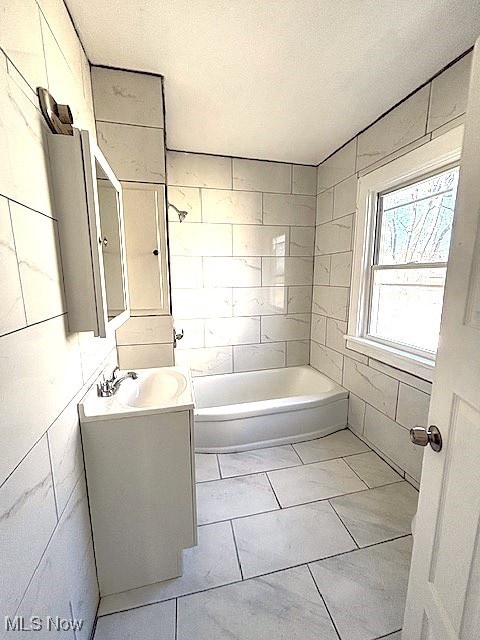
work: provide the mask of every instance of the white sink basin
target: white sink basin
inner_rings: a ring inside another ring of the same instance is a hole
[[[176,400],[185,390],[187,386],[187,379],[180,372],[170,369],[157,369],[150,372],[141,373],[136,380],[127,380],[122,383],[116,394],[117,400],[124,405],[136,408],[144,408],[146,409],[163,405]]]

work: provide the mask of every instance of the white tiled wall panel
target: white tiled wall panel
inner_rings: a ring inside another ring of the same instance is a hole
[[[280,225],[311,226],[315,223],[316,207],[316,198],[313,196],[274,194],[266,193],[263,196],[263,224]]]
[[[218,318],[205,320],[205,347],[221,346],[225,346],[237,344],[257,344],[260,340],[260,317],[243,317],[235,318]]]
[[[258,257],[203,257],[203,278],[205,287],[245,287],[260,286],[262,283],[262,259]]]
[[[165,183],[164,143],[163,129],[150,127],[103,122],[97,122],[98,144],[111,166],[119,180],[135,182],[156,183]]]
[[[269,226],[243,225],[233,227],[233,249],[234,255],[257,256],[284,256],[288,255],[289,238],[289,228],[285,226]]]
[[[296,226],[291,228],[290,237],[290,256],[312,256],[314,253],[314,236],[315,234],[314,227],[300,227]]]
[[[286,362],[287,366],[293,366],[308,365],[310,361],[310,340],[304,340],[302,341],[288,341],[286,344]]]
[[[14,473],[0,489],[0,538],[2,542],[2,579],[0,583],[0,600],[5,611],[14,613],[18,606],[57,522],[52,478],[46,437],[43,437],[24,460]]]
[[[311,342],[311,365],[320,370],[341,385],[342,379],[342,371],[343,359],[342,355],[326,346],[313,341]]]
[[[234,363],[234,371],[237,372],[257,370],[273,368],[280,368],[285,366],[286,351],[285,342],[278,343],[249,345],[244,346],[240,345],[233,347]]]
[[[233,289],[233,315],[237,316],[260,315],[286,314],[288,310],[288,290],[284,287],[259,287],[251,288],[246,287]]]
[[[326,223],[316,227],[315,252],[318,255],[330,254],[348,251],[351,249],[352,238],[353,218],[352,214]]]
[[[65,312],[63,293],[63,282],[58,235],[57,222],[46,216],[41,215],[16,203],[10,203],[12,222],[27,319],[28,324],[33,324]]]
[[[164,128],[163,114],[163,103],[161,81],[160,77],[144,74],[96,67],[92,71],[92,80],[95,98],[95,115],[96,119],[110,122]]]
[[[288,164],[233,158],[233,188],[240,190],[247,190],[278,193],[292,193],[292,166]]]
[[[176,364],[182,365],[183,364],[189,365],[193,376],[211,375],[225,373],[231,373],[233,369],[232,347],[214,347],[206,348],[177,350],[175,357]]]
[[[99,599],[83,476],[83,466],[78,427],[77,404],[79,398],[107,364],[112,367],[116,360],[112,355],[115,344],[111,337],[103,340],[93,338],[92,334],[67,334],[64,310],[62,269],[57,235],[60,213],[55,210],[52,194],[47,142],[49,133],[41,115],[35,90],[38,85],[48,88],[58,101],[70,104],[77,125],[94,131],[89,65],[63,2],[59,0],[8,0],[2,3],[0,26],[0,225],[1,296],[0,333],[2,407],[0,425],[0,535],[3,547],[0,599],[8,615],[24,613],[28,616],[48,611],[71,618],[70,602],[76,617],[84,619],[84,627],[76,640],[87,640],[91,632]],[[82,509],[77,509],[74,487],[82,485],[83,489]]]
[[[314,286],[313,291],[313,297],[312,310],[313,312],[340,320],[347,320],[347,315],[348,305],[349,289],[342,287]]]
[[[225,224],[202,224],[200,225],[175,222],[169,222],[170,247],[171,253],[174,257],[179,255],[188,256],[232,256],[232,229],[231,225]]]
[[[232,163],[230,158],[226,158],[192,153],[175,152],[169,151],[167,155],[168,184],[178,186],[207,187],[219,189],[232,189]]]
[[[304,340],[309,338],[310,334],[310,314],[294,314],[290,315],[267,316],[262,318],[261,327],[261,338],[262,342],[277,342],[291,340]]]
[[[316,225],[322,224],[322,223],[330,221],[333,217],[334,201],[334,189],[330,188],[318,194],[317,198],[316,207]]]
[[[2,4],[2,10],[0,24],[0,43],[7,56],[14,61],[17,67],[29,84],[33,91],[38,86],[46,86],[46,73],[38,6],[35,0],[24,0],[20,3],[16,0],[5,0]]]
[[[377,447],[399,466],[415,479],[420,480],[423,453],[423,448],[413,445],[410,440],[409,431],[401,426],[378,410],[367,403],[366,406],[364,435],[366,439]]]
[[[8,201],[4,198],[0,196],[0,263],[2,266],[2,277],[0,287],[0,295],[2,302],[0,313],[0,335],[16,330],[26,325],[26,319],[23,301],[19,270],[10,216]]]
[[[441,126],[454,119],[458,116],[465,113],[467,103],[468,91],[472,58],[472,54],[470,53],[432,81],[430,105],[427,131],[431,131]]]
[[[204,318],[209,318],[228,317],[232,316],[232,288],[212,288],[210,289],[180,289],[172,292],[172,305],[174,318],[196,318],[200,316]]]
[[[172,336],[173,328],[171,316],[167,315],[165,316],[153,316],[131,317],[118,329],[116,333],[117,345],[132,345],[162,343],[168,343],[172,342]]]
[[[334,202],[333,217],[336,218],[342,217],[348,214],[355,212],[356,205],[357,185],[357,178],[355,174],[349,178],[338,184],[334,188]]]
[[[293,165],[292,187],[292,191],[294,194],[315,195],[316,191],[317,171],[316,167],[299,165]]]
[[[267,286],[312,285],[313,269],[313,258],[309,257],[262,257],[262,285]]]
[[[53,209],[53,200],[50,190],[50,171],[45,153],[47,129],[39,112],[32,103],[7,73],[6,59],[0,50],[0,147],[3,151],[0,155],[0,193],[31,208],[51,216]],[[30,97],[36,102],[33,92]],[[24,126],[27,121],[29,126]]]
[[[213,223],[262,224],[262,194],[257,192],[244,192],[228,190],[206,189],[202,189],[201,197],[202,205],[202,222]]]
[[[189,223],[202,221],[202,214],[200,193],[200,189],[196,187],[181,187],[169,186],[168,191],[168,199],[169,203],[168,212],[168,219],[174,222],[179,222],[179,213],[186,213],[187,217],[184,219]]]
[[[356,153],[357,142],[356,139],[348,143],[318,166],[317,181],[317,192],[320,193],[344,180],[355,173]]]
[[[357,171],[377,161],[425,134],[430,92],[430,87],[426,86],[420,90],[364,132],[358,138]]]
[[[439,135],[463,122],[472,54],[468,54],[364,131],[318,166],[317,177],[316,227],[310,363],[321,371],[341,382],[350,392],[349,424],[354,431],[367,439],[372,446],[412,482],[417,481],[420,474],[421,454],[409,442],[407,429],[415,424],[426,424],[432,384],[346,348],[344,337],[347,329],[349,290],[351,279],[353,237],[358,177],[428,142],[432,136]]]
[[[173,344],[163,343],[161,344],[146,344],[118,346],[118,362],[121,369],[134,369],[153,368],[174,365]]]

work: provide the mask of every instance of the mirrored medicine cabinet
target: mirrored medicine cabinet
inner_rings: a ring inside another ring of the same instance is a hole
[[[73,136],[50,134],[48,143],[52,172],[56,208],[58,220],[69,328],[70,332],[93,331],[95,336],[105,337],[124,323],[130,315],[125,250],[125,238],[123,216],[122,188],[105,158],[88,131],[73,128]]]

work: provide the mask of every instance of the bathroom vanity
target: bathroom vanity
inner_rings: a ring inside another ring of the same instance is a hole
[[[196,520],[193,427],[194,395],[188,366],[138,370],[138,379],[126,379],[112,398],[98,397],[96,388],[91,389],[79,406],[93,534],[101,595],[105,596],[176,577],[182,574],[182,550],[196,545]]]

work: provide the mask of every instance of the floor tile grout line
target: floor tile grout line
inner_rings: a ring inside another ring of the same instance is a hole
[[[264,473],[268,473],[272,471],[281,471],[285,469],[291,469],[299,467],[304,466],[304,462],[299,464],[289,465],[290,466],[269,469],[260,471],[253,471],[245,473],[235,474],[237,475],[221,476],[220,478],[216,478],[209,480],[201,481],[197,481],[197,484],[205,484],[210,482],[214,482],[220,480],[227,480],[235,478],[243,478],[251,475],[255,475]]]
[[[219,479],[223,479],[222,472],[220,464],[220,462],[218,454],[214,454],[215,456],[217,466],[219,475]]]
[[[300,461],[302,466],[306,464],[305,463],[295,447],[295,444],[302,444],[300,443],[292,443],[292,445],[291,445]],[[309,442],[311,441],[307,441],[305,442]]]
[[[177,640],[178,636],[178,598],[175,598],[175,621],[174,636],[174,640]]]
[[[296,450],[294,445],[297,443],[290,443],[289,445],[298,459],[300,463],[301,464],[295,466],[298,466],[303,465],[303,462],[300,456]]]
[[[284,509],[283,508],[277,495],[274,488],[270,478],[268,472],[266,473],[267,479],[268,481],[280,510]]]
[[[204,593],[224,587],[241,584],[250,580],[261,578],[304,566],[306,566],[334,558],[343,556],[352,553],[368,549],[401,539],[411,537],[411,534],[403,534],[403,535],[378,542],[372,544],[316,559],[301,563],[285,567],[268,572],[248,577],[218,585],[197,591],[189,592],[162,600],[158,600],[107,613],[97,617],[99,618],[111,616],[115,614],[146,607],[156,604],[176,600],[201,593]]]
[[[359,479],[362,483],[366,485],[369,489],[375,488],[377,487],[370,487],[367,483],[347,461],[344,456],[341,458],[349,468]]]
[[[357,454],[353,454],[345,456],[341,456],[308,462],[303,462],[299,454],[295,451],[300,459],[300,464],[291,465],[284,467],[267,469],[260,471],[253,471],[230,476],[223,476],[209,480],[201,481],[197,481],[197,484],[205,484],[211,482],[216,482],[220,480],[227,480],[235,478],[243,478],[249,476],[269,473],[275,471],[280,471],[318,464],[326,462],[331,462],[335,460],[342,460],[346,462],[345,458],[371,452],[375,453],[373,450],[369,449],[369,451],[365,451]],[[366,484],[364,480],[348,465],[360,479]],[[402,477],[396,472],[401,481],[406,479]],[[390,468],[395,471],[391,466]],[[213,455],[219,455],[218,453]],[[387,484],[393,484],[392,482]]]
[[[401,628],[387,634],[377,638],[374,640],[387,640],[394,634],[398,633],[402,631],[402,628]]]
[[[230,525],[232,533],[235,550],[240,573],[242,583],[244,581],[244,577],[243,570],[241,562],[236,539],[235,532],[233,524],[233,520],[230,520]]]
[[[358,550],[360,547],[359,545],[345,523],[336,510],[329,499],[328,501],[330,505],[330,506],[348,533]]]
[[[323,596],[316,582],[312,572],[311,567],[307,563],[307,569],[313,581],[320,598],[324,605],[331,622],[338,637],[338,640],[342,640],[336,624],[333,617]]]
[[[162,603],[171,602],[174,600],[178,601],[181,598],[203,593],[216,589],[237,584],[241,584],[244,580],[239,579],[210,587],[209,587],[195,591],[191,591],[167,598],[130,606],[130,607],[108,612],[97,616],[97,619],[108,617],[121,613],[143,608]]]
[[[409,484],[406,480],[402,479],[401,481],[377,487],[371,488],[367,486],[363,489],[339,494],[315,500],[311,500],[296,504],[287,505],[279,509],[275,508],[268,509],[266,510],[239,516],[227,517],[221,520],[217,520],[210,522],[201,523],[197,526],[204,526],[221,522],[225,522],[231,520],[236,520],[281,510],[283,511],[287,509],[328,501],[348,496],[352,496],[370,491],[374,491],[377,489],[382,488],[403,482]]]

